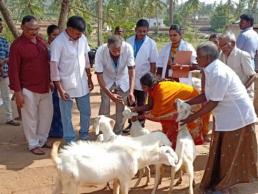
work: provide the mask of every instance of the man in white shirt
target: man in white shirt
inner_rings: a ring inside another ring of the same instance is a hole
[[[219,193],[228,193],[231,186],[240,183],[253,182],[257,177],[257,142],[255,132],[255,128],[256,116],[253,105],[242,82],[233,70],[218,59],[219,54],[217,46],[211,42],[206,42],[197,47],[197,59],[198,65],[204,68],[205,78],[205,93],[202,94],[188,101],[189,105],[198,104],[207,101],[207,103],[198,111],[181,121],[181,124],[188,123],[205,114],[211,111],[215,118],[215,128],[213,132],[213,139],[211,143],[209,157],[205,172],[200,186],[205,192],[209,193],[209,190],[215,190]]]
[[[96,54],[95,63],[95,70],[101,90],[101,103],[99,113],[101,115],[110,115],[110,99],[116,103],[116,122],[114,128],[114,132],[119,135],[124,125],[122,113],[124,109],[124,104],[125,103],[127,96],[131,105],[135,102],[133,91],[134,93],[135,67],[134,58],[133,54],[133,50],[131,46],[127,43],[123,41],[121,37],[117,35],[113,35],[108,39],[108,43],[103,45],[99,47]]]
[[[256,74],[252,66],[253,65],[252,60],[250,54],[237,48],[236,45],[236,39],[235,35],[231,32],[226,32],[219,37],[219,48],[220,48],[222,52],[220,55],[220,60],[229,66],[239,77],[242,82],[246,88],[249,95],[249,96],[253,102],[254,99],[254,82]]]
[[[154,74],[156,73],[156,64],[158,57],[158,52],[156,44],[154,40],[152,39],[147,35],[149,30],[149,25],[148,21],[144,19],[140,19],[136,24],[135,33],[136,34],[128,38],[127,42],[132,46],[134,52],[135,64],[135,88],[134,93],[136,100],[136,106],[140,106],[144,105],[145,101],[145,97],[146,95],[142,89],[140,82],[140,78],[147,73],[150,72]],[[142,125],[144,125],[144,121],[142,121]],[[139,112],[140,115],[143,112]],[[127,127],[129,129],[130,127],[131,126]]]
[[[66,142],[70,142],[76,140],[76,136],[72,124],[72,111],[73,99],[75,99],[80,113],[80,129],[79,133],[80,139],[84,140],[88,138],[88,131],[89,127],[91,110],[90,111],[89,90],[93,90],[93,84],[91,79],[90,66],[88,55],[89,48],[87,39],[83,33],[85,31],[86,25],[82,17],[78,16],[73,16],[68,19],[66,30],[61,33],[56,38],[50,45],[51,57],[51,79],[57,88],[60,99],[59,98],[61,116],[63,128],[63,137]]]

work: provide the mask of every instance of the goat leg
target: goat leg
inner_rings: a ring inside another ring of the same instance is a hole
[[[139,184],[144,174],[145,168],[141,169],[140,169],[138,174],[138,178],[134,186],[132,187],[137,187]]]
[[[160,185],[162,181],[162,177],[163,178],[165,173],[165,169],[163,165],[160,165],[160,177],[158,181],[158,185]]]
[[[179,172],[179,178],[175,185],[176,186],[181,184],[182,182],[183,171],[180,169]]]
[[[155,175],[155,181],[153,189],[151,193],[152,194],[156,194],[159,184],[159,181],[161,176],[160,171],[161,173],[161,166],[162,165],[158,164],[156,165],[155,166],[155,172],[156,170]]]
[[[146,185],[147,187],[150,181],[151,174],[149,166],[147,166],[146,168],[145,166],[146,172],[147,176],[146,174],[147,178],[145,185],[144,183],[144,188]]]
[[[189,174],[189,194],[194,194],[193,189],[194,175],[194,171],[192,163],[189,163],[187,166],[187,170]]]
[[[121,189],[121,194],[128,194],[129,190],[129,182],[120,182],[120,187],[121,185],[120,191]]]
[[[170,188],[168,193],[171,194],[172,194],[173,187],[174,185],[175,171],[175,167],[172,167],[171,170],[171,179]]]
[[[103,189],[101,190],[106,190],[107,189],[112,190],[111,186],[110,185],[108,181],[107,183]]]
[[[113,194],[119,194],[120,188],[119,180],[118,179],[114,179],[113,182]],[[109,183],[108,182],[108,184],[109,184]]]

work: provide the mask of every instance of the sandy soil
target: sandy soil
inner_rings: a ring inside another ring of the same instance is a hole
[[[15,127],[4,125],[3,105],[0,108],[0,194],[50,194],[54,187],[57,173],[49,154],[50,150],[46,149],[47,154],[43,156],[36,156],[30,153],[27,149],[22,127]],[[199,189],[198,189],[205,167],[208,155],[209,144],[197,146],[198,155],[194,164],[195,168],[195,178],[196,184],[195,189],[195,193],[199,193]],[[232,188],[232,194],[253,194],[258,193],[258,182],[250,184],[239,184]],[[91,95],[92,121],[97,116],[100,101],[99,92],[97,85]],[[81,193],[104,194],[109,194],[113,193],[109,189],[102,190],[105,185],[98,185],[89,187],[81,186],[80,191]],[[166,174],[158,190],[158,194],[165,194],[168,190],[168,186],[170,182],[169,177],[169,168],[166,168]],[[151,193],[154,179],[152,178],[149,186],[136,188],[130,191],[131,194],[144,194]],[[188,179],[185,175],[182,184],[175,187],[173,193],[177,194],[182,193],[187,193]],[[73,123],[78,131],[79,126],[79,119],[78,111],[74,108],[73,115]],[[154,130],[160,129],[159,123],[147,122],[147,128]],[[140,186],[144,184],[145,178],[142,181]],[[114,106],[112,106],[112,113],[114,113]],[[132,186],[135,181],[136,180],[132,180]],[[258,126],[256,130],[258,135]]]

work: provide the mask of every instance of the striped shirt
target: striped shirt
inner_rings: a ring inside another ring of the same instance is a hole
[[[9,56],[9,45],[6,39],[2,37],[0,37],[0,60],[4,60],[8,58]],[[2,65],[2,75],[1,73],[0,77],[6,78],[4,77],[8,77],[8,64],[6,63]]]

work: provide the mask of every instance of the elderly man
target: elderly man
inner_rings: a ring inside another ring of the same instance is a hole
[[[234,71],[218,59],[219,52],[217,46],[211,42],[206,42],[197,47],[197,60],[199,65],[203,67],[206,79],[205,82],[205,93],[202,94],[186,102],[191,105],[201,103],[207,101],[207,103],[198,111],[181,121],[181,124],[188,123],[209,112],[212,111],[215,118],[215,128],[213,134],[213,140],[211,143],[208,162],[206,168],[200,187],[207,193],[213,193],[206,190],[217,190],[218,193],[228,193],[231,186],[240,183],[245,183],[254,181],[257,177],[257,142],[255,132],[256,115],[251,101],[244,86],[239,78]]]
[[[10,88],[14,90],[15,94],[16,103],[19,108],[21,108],[23,129],[28,143],[29,150],[33,153],[39,155],[45,154],[41,147],[45,146],[49,147],[46,143],[51,123],[53,113],[52,98],[50,90],[50,71],[48,53],[47,47],[45,43],[38,35],[39,26],[35,16],[26,16],[22,19],[22,23],[21,27],[23,31],[22,35],[13,42],[10,49],[9,66]]]
[[[91,112],[89,91],[93,89],[93,84],[91,79],[90,66],[88,55],[89,48],[87,39],[83,34],[86,28],[85,20],[79,16],[71,16],[67,22],[67,28],[54,39],[50,46],[51,56],[51,79],[54,83],[59,93],[59,101],[63,131],[63,137],[66,142],[76,141],[76,135],[72,123],[72,111],[73,99],[76,101],[78,109],[80,113],[80,125],[79,138],[82,140],[88,140],[88,132],[90,121],[90,116]]]
[[[114,128],[114,132],[119,135],[124,125],[122,113],[124,109],[124,103],[128,95],[128,98],[131,105],[135,102],[134,93],[135,67],[133,52],[132,47],[128,43],[124,42],[120,36],[116,35],[112,35],[108,40],[108,43],[103,45],[97,50],[95,64],[95,70],[101,90],[101,103],[100,107],[99,114],[104,115],[110,115],[110,99],[116,103],[116,122]]]
[[[242,31],[240,33],[237,39],[236,44],[238,48],[249,53],[251,55],[252,61],[252,66],[254,69],[254,57],[255,59],[256,52],[258,49],[258,36],[257,32],[254,31],[253,28],[254,19],[252,15],[248,14],[242,14],[240,17],[240,21],[239,26]]]
[[[256,73],[255,72],[252,66],[252,60],[250,54],[237,48],[236,45],[236,40],[235,35],[231,32],[226,32],[219,37],[219,48],[220,48],[222,52],[220,56],[221,61],[228,65],[239,77],[242,82],[247,89],[249,96],[253,102],[254,99],[254,82]]]

